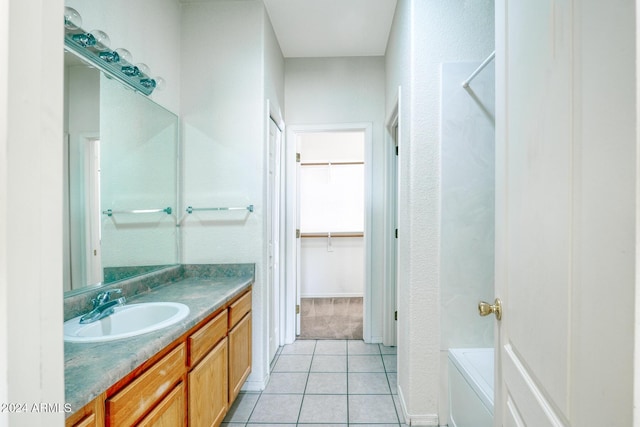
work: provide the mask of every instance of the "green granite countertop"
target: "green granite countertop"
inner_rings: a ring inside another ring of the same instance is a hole
[[[80,409],[111,386],[182,335],[210,314],[249,288],[252,284],[254,279],[253,275],[244,275],[237,277],[213,277],[209,278],[195,277],[187,278],[153,288],[148,292],[128,299],[127,303],[138,303],[162,301],[184,303],[189,307],[190,313],[183,321],[163,329],[134,337],[114,341],[95,343],[65,343],[65,402],[71,405],[71,414]]]

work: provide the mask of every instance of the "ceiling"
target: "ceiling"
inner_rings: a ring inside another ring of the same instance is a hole
[[[386,48],[397,0],[263,0],[284,56],[288,58],[305,57],[370,56],[381,56],[385,54]]]

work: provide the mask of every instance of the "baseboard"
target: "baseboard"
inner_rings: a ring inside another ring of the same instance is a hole
[[[264,390],[269,380],[269,374],[267,374],[266,377],[261,380],[252,380],[251,377],[247,379],[241,389],[242,391],[249,392],[259,392]]]
[[[437,414],[409,414],[406,407],[406,403],[400,385],[398,385],[398,397],[404,419],[404,424],[412,426],[424,426],[439,427],[439,419]]]

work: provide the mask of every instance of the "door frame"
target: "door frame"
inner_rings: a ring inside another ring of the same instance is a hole
[[[298,297],[299,280],[297,258],[297,193],[296,152],[298,135],[304,133],[363,131],[365,140],[364,144],[365,202],[364,236],[365,248],[365,279],[363,301],[363,337],[365,342],[372,342],[371,325],[372,308],[371,303],[371,296],[372,208],[372,175],[373,125],[370,121],[356,123],[321,124],[311,125],[290,125],[286,127],[285,150],[285,211],[285,256],[284,260],[285,282],[285,314],[284,343],[293,343],[296,338],[296,327],[297,319],[296,308]]]
[[[397,270],[398,260],[398,242],[394,231],[398,228],[399,208],[398,202],[400,177],[399,147],[401,138],[400,118],[401,110],[400,102],[401,88],[398,88],[394,105],[386,123],[386,142],[384,152],[385,178],[383,199],[384,209],[384,282],[383,305],[383,344],[387,346],[397,346],[397,321],[396,317],[398,296],[397,295],[398,274]]]
[[[275,338],[277,346],[281,346],[286,343],[285,335],[286,315],[285,317],[286,299],[285,273],[283,266],[286,239],[285,228],[285,218],[284,211],[285,201],[282,196],[284,189],[285,166],[284,161],[285,157],[284,142],[286,127],[278,106],[267,99],[265,125],[266,140],[265,153],[265,196],[270,199],[269,176],[269,160],[270,126],[272,121],[281,133],[280,138],[280,175],[279,190],[281,195],[280,204],[279,236],[280,240],[279,255],[280,264],[279,271],[279,286],[272,296],[271,287],[271,274],[267,280],[267,313],[266,320],[268,333],[271,334],[271,311],[274,305],[278,307],[277,312],[273,314],[278,325],[278,334]],[[264,222],[265,230],[272,226],[272,210],[268,209]],[[269,244],[268,239],[265,243],[265,264],[269,272]],[[266,340],[266,350],[265,354],[269,355],[270,341],[270,335]],[[268,198],[266,206],[271,206],[271,202]],[[278,300],[273,301],[274,297]]]

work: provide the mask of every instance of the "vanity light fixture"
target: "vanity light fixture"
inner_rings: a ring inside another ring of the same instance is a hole
[[[87,60],[98,68],[145,95],[149,95],[156,89],[163,89],[165,80],[160,77],[150,77],[150,71],[148,65],[141,63],[134,65],[131,53],[122,47],[111,51],[109,35],[99,29],[88,32],[82,29],[82,18],[76,10],[70,7],[65,7],[64,17],[65,39],[65,46],[71,51]]]

